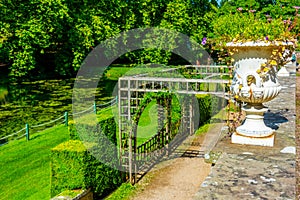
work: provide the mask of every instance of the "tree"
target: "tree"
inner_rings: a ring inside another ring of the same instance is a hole
[[[51,72],[62,75],[74,75],[89,52],[102,41],[121,32],[135,28],[150,27],[161,27],[177,31],[192,37],[199,43],[212,31],[211,21],[219,15],[217,4],[217,0],[139,0],[141,1],[129,0],[125,1],[119,0],[76,0],[21,0],[17,2],[10,0],[5,0],[0,2],[1,9],[0,32],[0,63],[9,63],[10,75],[15,78],[32,76]],[[159,49],[147,49],[129,53],[125,56],[138,63],[156,62],[167,63],[170,59],[170,53]],[[223,12],[227,8],[233,9],[230,0],[224,3]],[[254,2],[254,0],[249,0],[246,2]]]
[[[17,5],[14,1],[2,1],[2,8],[0,12],[1,16],[3,16],[0,23],[2,24],[1,33],[4,33],[4,39],[2,39],[0,44],[2,48],[1,55],[4,61],[11,60],[10,71],[10,75],[17,77],[25,76],[36,67],[36,60],[37,56],[44,53],[44,49],[51,47],[53,39],[61,29],[57,24],[66,18],[65,8],[60,1],[55,1],[43,2],[36,0],[30,1],[19,1]],[[51,23],[55,21],[57,23]]]
[[[222,0],[221,3],[220,9],[220,13],[225,13],[236,12],[236,9],[240,7],[244,9],[245,10],[254,10],[259,11],[263,9],[265,7],[276,4],[277,3],[273,0],[234,0],[236,1],[230,0]]]
[[[1,9],[0,13],[3,17],[0,22],[1,26],[0,33],[1,33],[0,44],[1,49],[0,54],[1,62],[11,61],[10,70],[10,75],[17,78],[31,75],[35,72],[40,73],[45,70],[45,66],[41,66],[39,62],[45,58],[54,58],[52,70],[55,70],[58,74],[65,75],[73,74],[79,68],[82,61],[91,50],[103,40],[118,33],[123,29],[127,29],[131,28],[132,18],[128,17],[130,20],[123,20],[124,8],[126,8],[126,2],[117,0],[109,1],[104,0],[100,1],[95,1],[81,0],[77,1],[65,0],[53,0],[45,1],[41,0],[19,1],[17,5],[14,1],[1,1]],[[126,12],[127,16],[131,12]]]

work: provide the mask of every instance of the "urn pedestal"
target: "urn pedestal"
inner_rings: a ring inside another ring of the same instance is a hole
[[[279,94],[281,87],[277,78],[277,70],[275,66],[270,69],[263,77],[258,73],[261,68],[261,65],[267,62],[271,55],[274,49],[278,48],[278,45],[261,42],[256,43],[254,42],[248,42],[244,43],[227,43],[227,48],[235,53],[233,54],[234,64],[234,74],[231,86],[230,88],[233,95],[240,101],[247,104],[241,109],[246,112],[246,117],[242,125],[237,128],[235,133],[233,133],[231,139],[232,143],[266,146],[274,146],[274,130],[264,124],[264,114],[268,109],[262,104],[271,100]]]
[[[232,133],[231,139],[232,143],[243,144],[255,145],[266,146],[273,146],[275,137],[274,136],[274,130],[269,127],[266,126],[263,120],[264,118],[264,114],[268,109],[261,104],[259,105],[258,105],[249,104],[242,108],[245,112],[246,114],[246,118],[244,122],[241,126],[237,127],[236,132]]]

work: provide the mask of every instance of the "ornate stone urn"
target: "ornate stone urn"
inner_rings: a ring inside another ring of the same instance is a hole
[[[266,63],[270,57],[274,49],[278,48],[278,45],[262,42],[248,42],[244,43],[227,43],[227,48],[230,50],[235,52],[232,57],[234,60],[234,66],[235,70],[231,86],[230,88],[233,95],[246,104],[242,109],[246,112],[246,118],[241,126],[237,127],[236,131],[231,138],[232,143],[267,146],[274,146],[274,130],[264,124],[264,113],[268,109],[262,104],[271,100],[279,94],[281,88],[276,75],[277,71],[275,66],[268,71],[266,75],[262,77],[258,74],[258,70],[261,68],[261,64]],[[291,44],[285,43],[280,45],[289,45]]]

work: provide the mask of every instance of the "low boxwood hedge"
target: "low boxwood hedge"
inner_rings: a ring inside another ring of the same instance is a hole
[[[119,162],[117,157],[116,138],[116,125],[113,117],[100,122],[97,126],[86,125],[82,124],[76,127],[80,136],[83,135],[85,140],[73,140],[78,137],[75,127],[70,127],[73,139],[61,144],[52,149],[51,162],[51,195],[52,197],[66,190],[92,188],[95,197],[99,198],[108,194],[122,183],[120,173],[117,169]]]
[[[224,104],[224,101],[218,97],[212,95],[206,94],[197,94],[196,97],[198,101],[199,105],[199,112],[200,116],[199,121],[199,126],[203,125],[207,123],[208,123],[212,116],[213,116],[219,112],[223,105],[221,104]]]

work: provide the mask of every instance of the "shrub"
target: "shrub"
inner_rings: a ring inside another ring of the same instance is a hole
[[[116,125],[113,118],[109,118],[100,122],[97,126],[92,126],[88,124],[81,124],[75,128],[73,123],[69,129],[70,133],[74,134],[74,137],[78,137],[78,131],[84,140],[83,141],[73,140],[63,143],[52,149],[51,162],[51,196],[55,196],[65,190],[80,189],[78,188],[84,189],[91,188],[96,198],[106,195],[121,184],[121,179],[120,173],[117,169],[119,163],[117,155],[116,142]]]
[[[203,95],[196,95],[197,101],[198,99],[199,107],[199,111],[200,117],[199,119],[200,125],[204,124],[210,119],[211,115],[212,106],[211,108],[212,99],[210,95],[206,95],[207,94]]]
[[[200,126],[204,124],[208,123],[212,116],[216,115],[222,108],[224,106],[223,104],[223,100],[220,98],[212,95],[206,94],[197,94],[196,97],[198,101],[199,105],[199,109],[200,119],[199,117]]]
[[[115,120],[112,116],[108,118],[104,118],[98,123],[97,123],[95,127],[92,123],[90,124],[84,120],[83,122],[80,122],[75,125],[74,121],[70,120],[68,124],[68,130],[70,135],[70,139],[75,140],[79,140],[81,139],[85,141],[84,137],[87,133],[90,137],[90,133],[96,132],[97,136],[101,129],[102,131],[109,139],[113,144],[117,145],[116,130],[116,125]],[[78,129],[80,133],[79,135],[78,133]]]
[[[73,120],[70,120],[68,123],[68,130],[70,137],[71,140],[75,140],[79,139],[76,129],[76,128],[75,124]]]

